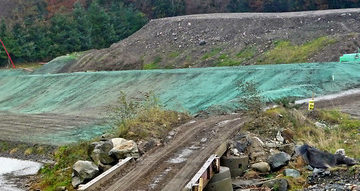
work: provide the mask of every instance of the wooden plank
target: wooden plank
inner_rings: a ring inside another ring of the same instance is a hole
[[[201,190],[201,188],[204,188],[210,179],[211,179],[213,173],[210,173],[210,175],[211,177],[207,177],[207,180],[204,180],[203,177],[208,170],[211,170],[208,168],[212,168],[212,166],[213,162],[217,160],[218,156],[214,154],[209,157],[209,158],[200,169],[194,176],[190,181],[185,187],[183,190],[193,190],[194,185],[195,186],[198,188],[195,190]],[[199,185],[200,183],[198,182],[202,179],[201,183],[203,183],[203,185]]]
[[[86,184],[84,185],[79,185],[78,191],[85,191],[96,190],[96,188],[110,179],[115,175],[118,173],[127,166],[128,163],[132,161],[133,158],[131,157],[127,157],[127,158],[120,161],[119,162],[119,163],[115,165],[108,170],[104,172]]]

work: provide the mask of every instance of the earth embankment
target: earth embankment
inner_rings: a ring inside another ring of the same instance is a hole
[[[141,69],[202,67],[232,65],[247,65],[267,63],[321,62],[330,61],[338,61],[341,54],[355,52],[359,46],[360,9],[342,9],[338,10],[311,11],[303,12],[277,13],[226,13],[191,15],[152,20],[140,30],[126,39],[117,43],[106,49],[89,51],[75,62],[62,67],[58,72],[72,72],[94,70],[98,71],[107,70],[124,70]],[[280,47],[279,42],[286,42],[289,47],[284,49],[294,49],[293,58],[289,60],[277,59],[283,57],[290,57],[286,51],[280,51],[275,55],[273,51]],[[316,41],[322,37],[326,37],[325,41]],[[270,57],[273,53],[275,58]]]

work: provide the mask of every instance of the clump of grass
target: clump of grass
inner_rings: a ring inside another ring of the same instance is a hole
[[[257,51],[255,47],[251,46],[250,46],[248,47],[247,47],[240,51],[236,56],[238,58],[242,60],[243,61],[253,58],[255,56],[256,52]]]
[[[60,186],[65,186],[70,191],[76,190],[71,186],[72,176],[72,165],[78,160],[89,160],[88,151],[88,146],[90,142],[81,142],[83,143],[74,144],[66,146],[62,146],[58,148],[55,152],[54,156],[55,164],[47,164],[40,170],[39,174],[40,180],[32,186],[34,189],[38,189],[46,191],[56,190],[55,189]]]
[[[150,64],[145,64],[143,67],[144,70],[149,70],[156,69],[160,68],[158,64],[162,61],[162,58],[160,56],[156,56],[153,61],[154,62],[148,63]]]
[[[266,54],[257,61],[258,64],[281,64],[294,63],[307,62],[308,58],[326,46],[335,43],[337,39],[333,39],[329,37],[321,37],[308,42],[301,45],[295,45],[288,41],[276,41],[274,44],[274,48],[265,53]]]
[[[221,52],[222,49],[220,48],[213,48],[212,50],[204,55],[203,54],[202,60],[205,60],[209,58],[213,57]]]
[[[114,118],[115,124],[117,127],[116,132],[117,136],[129,139],[136,140],[143,139],[147,137],[159,138],[163,138],[163,136],[175,126],[181,123],[189,118],[189,115],[186,113],[181,113],[173,111],[165,110],[159,103],[158,98],[151,93],[147,94],[145,99],[140,101],[135,101],[128,98],[123,92],[122,95],[119,99],[117,107],[113,109],[115,114]]]
[[[236,56],[232,56],[229,54],[222,54],[218,57],[218,61],[216,65],[217,66],[238,66],[242,64],[244,62],[254,57],[257,51],[255,47],[250,46],[245,48],[238,53],[237,52]]]
[[[241,64],[241,62],[237,60],[232,59],[228,57],[226,57],[222,59],[219,56],[218,62],[216,66],[237,66]]]
[[[179,52],[175,51],[173,52],[171,52],[168,56],[168,57],[173,59],[179,56],[181,54]]]
[[[33,154],[34,150],[33,152],[33,148],[27,148],[24,152],[25,157],[26,155],[30,155]]]

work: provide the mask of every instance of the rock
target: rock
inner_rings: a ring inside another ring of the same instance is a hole
[[[286,166],[291,158],[290,155],[284,152],[281,152],[270,156],[268,160],[269,165],[270,163],[271,168],[273,171],[276,170],[280,169],[281,167]]]
[[[271,148],[276,148],[280,146],[280,145],[274,142],[266,142],[265,145],[266,147]]]
[[[270,171],[270,165],[266,162],[258,162],[260,163],[256,163],[252,165],[251,164],[251,168],[260,172],[265,173]]]
[[[207,138],[203,138],[199,141],[202,143],[203,143],[207,142]]]
[[[330,171],[323,168],[314,168],[312,176],[316,176],[315,177],[317,176],[322,177],[330,175],[331,173]]]
[[[139,158],[140,157],[138,148],[136,143],[132,140],[128,140],[120,138],[115,138],[111,140],[114,146],[109,152],[110,155],[114,156],[118,159],[123,159],[127,157]]]
[[[336,150],[335,154],[339,154],[345,156],[346,154],[345,155],[345,150],[343,149],[339,149],[337,150]]]
[[[206,45],[206,41],[204,40],[200,40],[199,45],[201,46]]]
[[[296,152],[297,154],[302,156],[304,160],[308,164],[315,168],[327,168],[332,167],[338,165],[345,164],[349,166],[355,165],[357,161],[353,159],[345,156],[341,154],[333,154],[326,152],[322,151],[318,149],[305,144],[301,146],[296,148]]]
[[[271,190],[283,191],[287,191],[288,189],[288,183],[286,179],[273,179],[275,180],[270,180],[263,183],[262,186],[263,187],[267,187],[273,189]]]
[[[250,160],[254,162],[259,162],[266,161],[266,153],[263,148],[264,144],[258,137],[250,137],[248,138],[249,142],[249,147],[248,145],[247,151],[249,154]]]
[[[294,138],[295,132],[290,129],[285,129],[285,130],[281,132],[283,138],[284,136],[285,142],[289,143],[292,142],[293,142]]]
[[[276,136],[276,140],[280,142],[280,143],[284,143],[285,140],[282,136],[280,131],[278,131]]]
[[[167,134],[170,136],[173,136],[177,133],[175,131],[171,131]]]
[[[236,142],[236,147],[239,152],[244,153],[245,153],[245,152],[247,148],[250,144],[251,143],[247,140],[246,136],[240,136],[242,137],[237,137],[239,138]]]
[[[92,162],[90,161],[80,161],[82,160],[78,161],[73,165],[73,173],[72,184],[74,188],[83,183],[94,178],[98,175],[99,171],[98,167]]]
[[[115,161],[115,159],[109,155],[109,151],[113,148],[113,143],[110,141],[99,141],[101,142],[96,142],[91,145],[95,145],[94,149],[91,154],[90,156],[94,162],[98,165],[103,164],[107,165],[108,164],[113,164]]]
[[[296,170],[292,169],[285,169],[283,173],[285,176],[295,177],[294,178],[300,177],[300,172]]]
[[[307,165],[306,164],[305,169],[312,171],[315,169],[309,165]]]
[[[314,125],[319,128],[327,128],[327,125],[319,122],[315,122]]]
[[[156,147],[157,144],[155,140],[152,139],[144,142],[139,143],[139,147],[138,145],[140,151],[143,153],[145,153],[152,149],[152,148]]]
[[[291,157],[295,152],[295,144],[291,143],[289,144],[285,144],[278,147],[279,150],[284,152],[290,155]]]

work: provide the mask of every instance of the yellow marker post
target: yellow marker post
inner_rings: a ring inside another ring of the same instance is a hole
[[[314,100],[310,100],[308,105],[308,109],[309,111],[313,111],[314,110],[314,106],[315,104]]]

